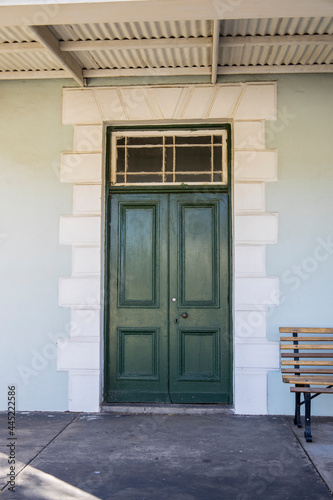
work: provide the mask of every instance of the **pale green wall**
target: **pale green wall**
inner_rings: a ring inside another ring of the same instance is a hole
[[[281,305],[268,311],[267,332],[269,340],[279,341],[279,326],[312,326],[333,327],[333,74],[304,75],[245,75],[241,77],[225,77],[219,82],[246,81],[277,81],[278,120],[266,123],[266,147],[278,149],[278,182],[266,184],[266,211],[279,213],[278,245],[267,245],[266,269],[267,275],[280,277]],[[290,393],[288,384],[283,384],[280,370],[269,372],[267,389],[268,395],[268,410],[270,414],[292,414],[294,410],[294,396]],[[321,395],[312,402],[312,415],[333,415],[333,396]],[[324,247],[318,252],[318,246],[322,241],[326,242],[329,237],[331,245],[326,253]],[[302,277],[295,276],[299,271],[297,265],[301,268]]]
[[[29,82],[0,82],[0,274],[1,278],[0,297],[0,330],[1,334],[0,369],[1,388],[0,393],[0,410],[6,410],[7,384],[17,384],[17,410],[68,410],[68,373],[56,371],[55,344],[52,336],[64,331],[70,320],[69,310],[58,307],[58,281],[60,275],[71,275],[71,248],[59,245],[59,215],[71,212],[72,186],[59,183],[59,169],[60,151],[72,148],[72,127],[61,126],[61,95],[65,81]],[[25,384],[17,369],[19,365],[35,371]],[[38,362],[36,356],[42,357]]]
[[[67,276],[71,274],[71,249],[58,243],[59,215],[71,213],[72,185],[60,184],[58,172],[60,152],[72,148],[72,128],[61,126],[61,90],[63,85],[71,85],[71,81],[0,82],[0,214],[0,255],[1,282],[0,295],[1,313],[0,317],[1,349],[0,379],[2,383],[0,394],[0,409],[5,409],[6,386],[10,383],[18,383],[18,410],[66,410],[68,406],[67,372],[57,372],[52,340],[47,334],[63,333],[70,320],[69,310],[58,307],[58,279],[60,275]],[[280,325],[333,326],[333,250],[318,265],[312,261],[319,237],[326,241],[329,236],[333,239],[333,140],[333,75],[236,76],[224,78],[219,81],[275,80],[278,84],[278,120],[267,124],[267,146],[279,150],[278,182],[267,185],[266,210],[279,213],[279,244],[267,247],[267,274],[280,276],[283,301],[279,307],[272,309],[268,319],[268,335],[270,340],[278,340],[278,329]],[[287,385],[282,384],[280,371],[269,374],[268,385],[269,413],[292,413],[293,400]],[[36,353],[42,354],[47,345],[50,349],[51,359],[31,377],[25,387],[17,369],[18,364],[33,369]],[[313,402],[314,413],[333,414],[333,397],[322,396]],[[298,284],[294,279],[292,267],[305,264],[317,268]],[[164,79],[138,80],[121,80],[121,84],[163,83]],[[173,79],[174,83],[194,83],[194,79]]]
[[[333,74],[304,75],[284,75],[228,77],[219,81],[258,81],[268,80],[277,82],[278,120],[266,123],[266,147],[278,149],[278,182],[266,184],[266,211],[279,213],[278,245],[267,245],[266,269],[267,275],[280,277],[281,305],[268,311],[267,332],[269,340],[279,341],[279,326],[304,326],[333,327]],[[290,393],[288,384],[283,384],[280,370],[269,372],[268,379],[268,409],[270,414],[292,414],[294,410],[294,396]],[[312,402],[312,415],[333,415],[333,396],[321,395]],[[327,242],[327,238],[331,244],[326,251],[321,241]],[[301,272],[301,276],[294,274]]]
[[[276,309],[271,309],[268,321],[268,335],[271,340],[279,340],[278,330],[280,326],[306,326],[333,327],[333,75],[291,75],[277,78],[278,86],[278,108],[280,116],[278,122],[268,124],[267,137],[267,147],[278,148],[278,182],[267,186],[266,197],[266,210],[279,213],[279,239],[277,245],[269,246],[267,252],[267,274],[279,276],[281,291],[281,305]],[[289,392],[288,384],[282,384],[280,371],[269,375],[268,392],[270,413],[292,413],[293,396]],[[322,395],[313,401],[313,414],[333,415],[333,396]],[[329,238],[330,246],[325,251],[325,243]]]

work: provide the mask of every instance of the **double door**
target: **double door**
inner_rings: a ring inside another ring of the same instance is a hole
[[[179,194],[113,194],[110,198],[110,229],[108,247],[109,258],[106,283],[107,291],[108,315],[106,328],[105,385],[105,401],[110,402],[149,402],[204,403],[229,402],[230,394],[229,276],[228,225],[228,195],[224,193],[197,193]]]

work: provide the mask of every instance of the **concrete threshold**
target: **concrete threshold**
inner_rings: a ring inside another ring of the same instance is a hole
[[[234,414],[234,409],[232,406],[224,404],[169,404],[147,403],[105,403],[101,405],[101,413],[124,414],[153,414],[164,415],[162,414],[171,415],[214,415],[219,414],[230,415]]]

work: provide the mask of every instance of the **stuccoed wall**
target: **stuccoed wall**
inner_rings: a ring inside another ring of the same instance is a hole
[[[270,340],[279,340],[279,326],[333,327],[333,142],[332,138],[333,124],[333,74],[304,74],[302,75],[263,75],[235,77],[225,77],[222,81],[277,81],[278,120],[266,123],[266,147],[278,149],[278,183],[269,183],[266,187],[266,211],[279,213],[279,225],[278,244],[267,246],[266,265],[267,275],[280,277],[280,305],[267,311],[267,335]],[[268,372],[268,413],[273,414],[292,414],[294,410],[294,395],[290,393],[288,384],[283,384],[280,370]],[[322,395],[312,401],[312,415],[331,415],[333,411],[333,396]]]
[[[70,312],[58,306],[59,276],[69,276],[71,271],[71,248],[59,244],[59,215],[72,212],[72,186],[59,182],[58,170],[61,152],[72,148],[72,126],[61,126],[61,92],[64,85],[72,85],[72,81],[0,82],[0,267],[1,271],[0,304],[1,359],[0,368],[0,410],[6,410],[6,384],[18,385],[17,410],[68,410],[68,387],[67,372],[56,372],[55,337],[69,333]],[[266,211],[279,213],[279,243],[267,247],[267,275],[280,277],[281,291],[281,305],[268,313],[268,335],[271,340],[279,340],[278,326],[333,326],[332,314],[333,296],[333,143],[332,139],[333,119],[333,75],[277,75],[252,77],[247,75],[243,77],[227,77],[220,81],[234,81],[275,80],[278,84],[278,120],[270,122],[266,128],[266,147],[279,149],[278,182],[266,186]],[[282,384],[280,371],[269,373],[268,386],[269,413],[293,413],[293,398],[287,385]],[[313,401],[313,414],[332,415],[333,397],[323,395]],[[148,82],[121,81],[119,85]],[[175,83],[190,82],[186,79],[178,79]],[[164,83],[154,78],[152,84]],[[99,85],[111,84],[102,80]]]
[[[65,335],[70,321],[69,311],[58,307],[58,286],[59,276],[68,274],[71,267],[71,250],[59,245],[59,215],[71,210],[72,192],[70,187],[59,182],[59,170],[60,152],[70,148],[72,143],[72,126],[61,126],[61,103],[62,87],[69,81],[0,82],[0,274],[1,278],[0,295],[0,330],[1,334],[0,367],[0,411],[7,408],[7,384],[17,385],[17,410],[68,410],[67,372],[56,372],[56,337],[60,334]]]
[[[279,152],[278,167],[278,183],[268,184],[266,194],[266,210],[279,212],[279,233],[278,244],[267,248],[267,274],[280,276],[280,307],[272,308],[268,318],[268,335],[271,340],[278,340],[278,327],[283,326],[302,326],[333,327],[333,149],[332,133],[333,129],[333,75],[307,75],[278,77],[278,99],[279,119],[275,124],[271,123],[266,132],[267,147],[277,148]],[[292,413],[294,395],[290,394],[288,384],[282,384],[280,372],[270,372],[268,380],[268,409],[271,414]],[[322,395],[313,401],[312,413],[322,415],[333,415],[333,396]]]

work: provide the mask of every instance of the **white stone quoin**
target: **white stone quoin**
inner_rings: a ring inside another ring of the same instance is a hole
[[[108,124],[154,122],[160,125],[194,120],[202,124],[211,120],[231,123],[233,130],[233,183],[234,211],[232,215],[234,230],[234,302],[233,306],[234,326],[234,394],[235,412],[245,414],[267,414],[267,372],[279,368],[278,343],[268,341],[266,329],[266,311],[268,307],[277,306],[279,298],[278,278],[267,276],[265,263],[266,245],[276,243],[278,235],[278,215],[265,212],[265,184],[277,180],[277,151],[265,149],[265,121],[276,119],[276,84],[272,81],[209,85],[146,86],[107,88],[68,88],[63,91],[63,124],[74,124],[73,151],[62,153],[60,181],[73,184],[73,214],[63,214],[60,219],[60,243],[73,246],[72,276],[60,277],[59,292],[59,305],[72,309],[72,321],[69,339],[58,341],[57,369],[69,371],[69,411],[98,411],[102,398],[102,350],[103,340],[100,318],[102,284],[101,275],[101,216],[104,210],[101,200],[101,190],[103,171],[103,125]]]

